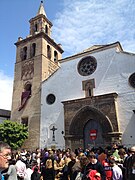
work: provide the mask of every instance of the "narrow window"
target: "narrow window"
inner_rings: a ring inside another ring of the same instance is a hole
[[[27,58],[27,47],[24,47],[23,50],[23,60],[26,60]]]
[[[35,29],[34,27],[36,33],[38,30],[38,26],[39,25],[35,24]]]
[[[85,92],[85,97],[92,97],[94,93],[93,91],[95,87],[95,80],[94,79],[90,79],[90,80],[83,81],[82,83],[83,89]]]
[[[28,117],[24,117],[26,118],[21,118],[21,124],[25,125],[23,126],[28,126]]]
[[[58,55],[57,51],[54,51],[54,62],[57,62],[58,60]]]
[[[51,49],[49,45],[47,45],[47,56],[50,60],[51,58]]]
[[[37,44],[33,43],[31,49],[31,57],[34,57],[36,53],[36,45]]]
[[[48,34],[48,27],[49,26],[45,25],[45,33]]]
[[[93,89],[88,88],[86,91],[86,97],[90,97],[93,96]]]

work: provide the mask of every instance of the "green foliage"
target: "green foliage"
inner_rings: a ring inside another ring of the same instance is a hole
[[[26,138],[27,140],[28,136],[28,127],[24,126],[23,124],[19,124],[19,123],[8,120],[6,120],[1,124],[0,125],[0,140],[1,140],[7,143],[11,146],[11,148],[15,150],[21,147],[23,144]]]

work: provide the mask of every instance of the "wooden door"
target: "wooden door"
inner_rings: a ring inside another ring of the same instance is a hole
[[[93,119],[90,119],[86,124],[84,128],[84,148],[87,149],[85,148],[90,148],[94,146],[97,147],[102,146],[104,142],[103,140],[102,133],[102,128],[100,123]],[[92,131],[92,130],[96,130],[96,135],[97,133],[96,139],[94,140],[91,139],[90,134]]]

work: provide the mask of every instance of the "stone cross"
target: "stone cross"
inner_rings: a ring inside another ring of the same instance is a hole
[[[50,130],[54,131],[53,132],[52,141],[55,141],[55,130],[57,130],[57,127],[56,129],[54,125]]]

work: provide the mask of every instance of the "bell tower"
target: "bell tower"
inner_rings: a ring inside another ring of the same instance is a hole
[[[48,19],[46,15],[42,0],[39,9],[36,16],[29,21],[30,25],[30,32],[28,36],[24,39],[19,37],[17,42],[15,43],[16,47],[16,59],[14,75],[13,95],[12,99],[11,120],[19,122],[24,124],[28,126],[29,132],[29,138],[25,142],[23,147],[25,148],[34,149],[39,147],[40,137],[40,125],[41,103],[41,83],[46,79],[59,68],[58,61],[62,56],[63,51],[60,45],[55,42],[51,37],[51,33],[52,23]]]

